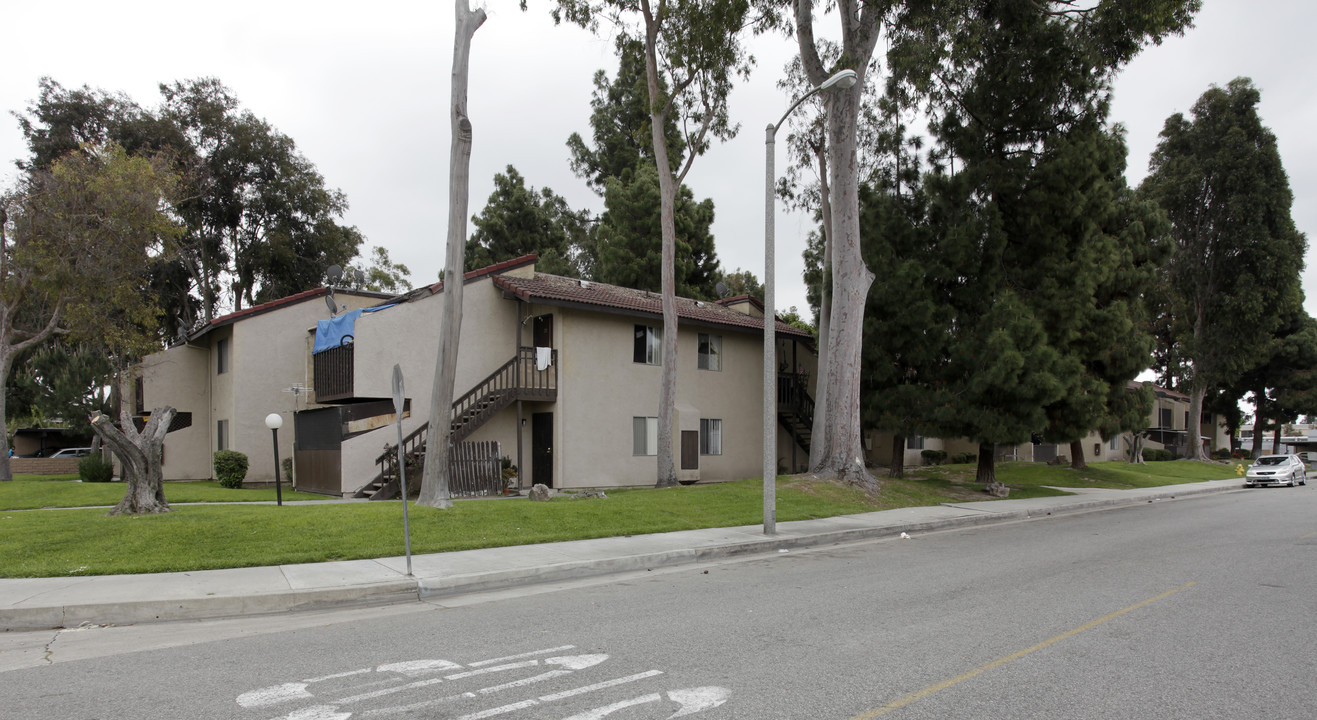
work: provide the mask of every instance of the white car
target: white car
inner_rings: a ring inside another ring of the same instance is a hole
[[[1258,457],[1247,470],[1245,478],[1245,487],[1252,487],[1262,485],[1306,485],[1307,469],[1302,459],[1295,455],[1264,455]]]

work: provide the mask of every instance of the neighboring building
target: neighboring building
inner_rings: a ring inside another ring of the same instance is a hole
[[[395,441],[391,369],[400,367],[409,408],[402,421],[403,434],[416,435],[429,418],[443,289],[440,283],[389,299],[364,294],[338,297],[353,310],[330,323],[322,303],[307,302],[326,291],[313,291],[221,318],[182,345],[151,356],[141,366],[146,404],[209,409],[204,419],[193,409],[193,427],[167,436],[166,478],[211,476],[210,456],[222,444],[249,454],[251,480],[273,479],[270,439],[262,419],[272,410],[292,414],[293,423],[280,433],[281,456],[295,455],[298,488],[345,496],[367,485],[384,470],[377,460]],[[534,272],[534,255],[466,273],[453,419],[457,440],[499,442],[501,453],[519,466],[521,487],[535,483],[572,488],[652,485],[656,478],[657,411],[661,376],[661,298],[653,293]],[[674,454],[681,480],[732,480],[762,475],[762,305],[744,296],[712,303],[681,299]],[[798,413],[813,401],[807,391],[816,369],[811,334],[777,321],[780,395],[777,457],[784,468],[802,469],[808,454],[808,434]],[[228,340],[229,367],[219,373],[220,343]],[[299,382],[311,392],[300,397],[285,391]]]
[[[1147,383],[1130,382],[1131,391],[1143,385],[1152,387],[1155,394],[1154,406],[1150,413],[1144,448],[1167,449],[1177,458],[1184,455],[1189,436],[1189,396]],[[950,456],[963,452],[978,452],[978,444],[966,439],[915,438],[908,439],[904,456],[907,467],[923,465],[922,449],[944,450]],[[1085,461],[1127,460],[1132,437],[1129,432],[1105,441],[1095,431],[1082,440]],[[1003,445],[997,447],[997,459],[1041,462],[1047,462],[1070,453],[1069,446],[1038,442],[1015,446]],[[1230,445],[1223,417],[1203,412],[1199,429],[1199,440],[1207,452]],[[882,466],[890,463],[892,439],[891,433],[871,431],[866,433],[866,456],[871,465]]]
[[[1188,443],[1196,439],[1207,455],[1219,448],[1230,448],[1230,440],[1223,415],[1203,412],[1194,434],[1190,432],[1189,395],[1157,386],[1149,382],[1130,382],[1131,391],[1141,386],[1151,387],[1155,396],[1154,404],[1145,433],[1145,449],[1168,449],[1177,460],[1186,454]],[[1095,431],[1082,441],[1086,461],[1117,460],[1128,460],[1132,439],[1131,433],[1125,433],[1104,442]],[[1067,446],[1055,450],[1063,455],[1069,455]]]

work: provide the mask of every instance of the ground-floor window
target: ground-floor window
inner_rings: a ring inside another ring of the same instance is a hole
[[[633,417],[633,455],[640,456],[657,456],[658,417]]]
[[[916,436],[910,436],[907,440],[907,449],[914,450],[923,450],[925,447],[925,440],[923,436],[914,435]]]
[[[228,436],[229,424],[228,420],[221,419],[217,421],[216,438],[216,448],[218,452],[229,449],[229,440]]]
[[[722,419],[700,419],[700,455],[722,455]]]

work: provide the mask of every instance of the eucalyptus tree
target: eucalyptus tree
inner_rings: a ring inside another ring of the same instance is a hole
[[[678,333],[675,256],[677,247],[675,221],[677,190],[691,169],[694,159],[705,152],[714,139],[729,139],[737,130],[728,119],[727,100],[734,78],[747,75],[751,64],[741,42],[750,14],[750,0],[558,0],[551,14],[557,22],[567,21],[599,33],[601,19],[616,36],[619,53],[631,42],[643,46],[648,111],[650,116],[650,148],[659,183],[661,250],[661,289],[664,330],[662,338],[662,383],[660,391],[657,466],[657,486],[665,487],[677,485],[674,444]],[[686,158],[679,164],[674,161],[665,130],[673,120],[681,129]]]
[[[1213,86],[1195,102],[1189,118],[1179,112],[1167,119],[1140,190],[1160,204],[1169,217],[1177,250],[1164,272],[1165,304],[1161,310],[1166,334],[1174,345],[1174,357],[1164,362],[1190,397],[1190,418],[1200,418],[1206,394],[1214,388],[1231,385],[1258,361],[1256,350],[1277,330],[1285,301],[1297,288],[1307,243],[1290,216],[1293,197],[1273,133],[1264,126],[1257,110],[1261,94],[1248,78],[1235,78],[1225,88]],[[1204,459],[1198,443],[1188,443],[1187,458]]]
[[[455,36],[450,91],[450,160],[447,240],[445,269],[449,279],[445,284],[440,315],[438,346],[426,441],[426,455],[418,502],[436,508],[452,508],[449,480],[449,462],[451,455],[452,408],[462,319],[465,269],[466,225],[469,197],[470,159],[473,141],[473,128],[467,111],[471,39],[487,18],[483,9],[470,10],[468,0],[455,0]]]

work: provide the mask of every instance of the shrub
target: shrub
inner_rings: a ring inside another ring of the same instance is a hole
[[[79,476],[83,482],[111,482],[114,471],[113,463],[103,458],[101,453],[93,453],[80,459],[78,465]]]
[[[248,470],[248,459],[246,455],[240,452],[231,450],[224,450],[214,453],[214,467],[216,476],[221,486],[234,489],[241,488]]]
[[[926,449],[921,451],[921,456],[926,465],[940,465],[947,457],[947,452],[940,450]]]
[[[1215,459],[1226,460],[1230,459],[1232,455],[1230,448],[1219,448],[1212,454]]]
[[[951,462],[955,464],[962,464],[977,463],[977,454],[973,452],[960,452],[952,456]]]
[[[1142,452],[1145,462],[1150,462],[1171,461],[1173,458],[1171,451],[1163,449],[1144,448]]]

